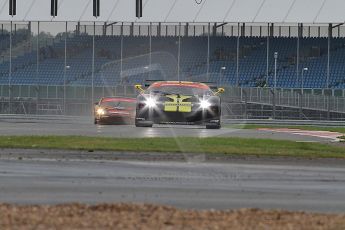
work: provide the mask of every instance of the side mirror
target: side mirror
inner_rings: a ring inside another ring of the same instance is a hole
[[[143,93],[145,91],[142,87],[142,85],[138,85],[140,84],[136,85],[135,84],[135,89],[139,91],[139,93]]]
[[[225,89],[223,88],[218,88],[218,89],[215,94],[217,95],[221,94],[225,92]]]

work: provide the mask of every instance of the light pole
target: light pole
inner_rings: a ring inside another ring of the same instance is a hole
[[[91,84],[91,114],[93,113],[94,103],[94,97],[95,91],[94,93],[95,77],[95,42],[96,26],[94,21],[93,25],[93,29],[92,44],[92,63]],[[122,62],[122,59],[121,60]]]
[[[224,75],[224,73],[223,73],[226,69],[226,68],[224,65],[222,68],[221,66],[220,72],[220,76],[223,77]],[[224,82],[224,79],[223,80]]]
[[[274,77],[274,90],[276,90],[277,82],[277,66],[278,52],[275,52],[274,55],[275,62]]]
[[[65,25],[65,29],[64,46],[64,65],[63,80],[64,94],[63,99],[63,103],[64,115],[68,115],[66,113],[66,95],[67,95],[66,91],[67,87],[66,88],[67,81],[66,76],[67,68],[67,46],[68,32],[67,34],[68,28],[68,22],[66,21]]]
[[[273,98],[273,119],[277,118],[276,117],[276,95],[277,79],[277,66],[278,52],[275,52],[274,55],[275,64],[273,65],[275,65],[274,70],[274,81]]]
[[[307,69],[309,68],[304,67],[301,71],[301,93],[299,95],[299,101],[300,107],[299,111],[300,109],[299,114],[301,120],[303,117],[303,106],[302,101],[304,97],[304,72],[309,70]]]
[[[307,69],[306,67],[302,69],[301,76],[301,92],[303,96],[304,93],[304,72],[309,70],[308,69],[308,67]]]
[[[65,59],[64,74],[64,95],[63,99],[64,99],[63,101],[64,115],[66,115],[67,103],[67,90],[66,92],[67,88],[67,72],[70,68],[70,66],[66,65],[66,57]]]

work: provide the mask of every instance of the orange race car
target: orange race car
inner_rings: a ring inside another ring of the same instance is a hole
[[[148,89],[143,89],[141,85],[136,85],[136,87],[140,93],[137,99],[135,123],[136,127],[151,127],[155,124],[167,123],[170,124],[205,124],[207,129],[219,129],[221,126],[221,100],[219,96],[220,93],[224,92],[224,88],[218,88],[215,92],[205,83],[179,81],[159,81],[149,85]]]
[[[95,104],[94,111],[94,124],[126,124],[134,122],[135,114],[135,110],[136,100],[135,98],[115,97],[105,97],[107,98],[102,98],[99,102]]]

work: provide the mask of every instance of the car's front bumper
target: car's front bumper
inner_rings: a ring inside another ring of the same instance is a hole
[[[109,123],[133,123],[134,121],[134,117],[132,116],[125,115],[107,114],[108,115],[102,115],[95,118],[100,122]]]
[[[189,125],[198,124],[208,124],[206,123],[219,124],[220,122],[220,118],[219,111],[206,110],[200,109],[185,113],[186,112],[166,112],[160,109],[154,108],[145,108],[147,109],[138,110],[137,112],[136,121],[143,122],[152,122],[156,124],[162,123],[175,124],[191,124]]]

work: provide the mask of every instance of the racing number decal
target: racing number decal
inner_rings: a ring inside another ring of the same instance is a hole
[[[164,107],[164,111],[169,112],[191,112],[192,110],[192,103],[190,102],[185,102],[183,101],[192,97],[190,96],[182,96],[178,97],[177,95],[168,95],[167,97],[173,100],[172,102],[165,102]]]
[[[164,107],[164,111],[169,112],[177,112],[178,108],[178,96],[176,95],[168,95],[166,96],[174,101],[172,102],[165,102]]]
[[[192,110],[192,103],[190,102],[183,102],[183,101],[192,97],[189,96],[180,96],[180,98],[178,98],[179,102],[178,103],[178,111],[181,112],[191,112]]]

